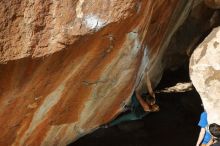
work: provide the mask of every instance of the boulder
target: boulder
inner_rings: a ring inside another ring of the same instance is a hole
[[[161,77],[166,63],[163,62],[163,56],[173,35],[179,27],[185,20],[194,6],[192,0],[183,1],[175,0],[170,1],[164,0],[110,0],[70,0],[60,1],[38,0],[33,1],[19,0],[2,0],[0,3],[0,125],[1,129],[0,138],[0,145],[9,146],[9,145],[18,146],[30,145],[31,146],[47,146],[52,145],[63,146],[94,130],[100,125],[109,121],[115,117],[121,112],[123,104],[128,101],[134,90],[138,85],[138,89],[143,90],[144,86],[143,77],[148,75],[154,87],[159,83]]]
[[[215,28],[195,50],[191,56],[189,70],[190,68],[190,77],[194,85],[201,97],[204,107],[208,114],[208,120],[210,124],[212,123],[216,123],[220,124],[220,114],[219,116],[220,110],[220,27],[216,27],[218,28]]]

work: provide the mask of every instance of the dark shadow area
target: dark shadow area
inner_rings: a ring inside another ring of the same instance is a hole
[[[199,120],[200,114],[203,110],[201,106],[201,101],[199,96],[197,92],[193,89],[194,90],[182,93],[157,93],[157,102],[160,107],[160,111],[155,113],[151,113],[145,117],[141,120],[126,122],[110,128],[104,129],[99,129],[92,133],[85,136],[81,138],[77,141],[68,146],[194,146],[195,144],[200,130],[197,124]],[[182,67],[182,68],[176,71],[167,71],[165,72],[161,81],[156,90],[162,89],[166,87],[172,86],[179,82],[185,82],[189,81],[188,71],[186,67]]]

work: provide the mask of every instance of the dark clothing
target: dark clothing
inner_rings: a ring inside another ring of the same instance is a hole
[[[137,101],[136,93],[134,92],[131,98],[131,112],[132,112],[138,117],[142,117],[142,115],[146,113],[138,100]]]
[[[112,121],[107,125],[112,126],[119,124],[123,122],[129,121],[142,119],[145,116],[150,112],[145,112],[143,108],[137,99],[136,94],[135,92],[134,92],[131,98],[131,103],[129,107],[131,107],[128,109],[130,110],[126,112],[121,115],[119,115],[116,119]]]

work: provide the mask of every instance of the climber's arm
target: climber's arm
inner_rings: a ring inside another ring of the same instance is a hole
[[[145,82],[147,86],[147,90],[151,96],[155,98],[155,93],[154,93],[152,88],[151,81],[150,81],[148,73],[147,74],[144,78]]]
[[[144,111],[150,111],[150,106],[144,101],[140,95],[136,92],[136,95],[137,99],[141,105],[143,107]]]
[[[204,137],[205,133],[205,128],[201,128],[199,136],[197,141],[196,146],[199,146],[201,143]]]
[[[154,98],[152,98],[153,100],[149,103],[152,105],[154,105],[156,101],[155,98],[156,100],[155,94],[152,88],[152,86],[148,73],[147,74],[144,78],[147,88],[147,90],[150,96]]]

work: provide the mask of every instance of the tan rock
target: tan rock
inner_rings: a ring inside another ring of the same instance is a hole
[[[216,123],[220,124],[220,114],[219,116],[220,110],[220,27],[219,27],[213,30],[206,38],[196,49],[191,57],[190,62],[190,76],[193,83],[195,87],[199,93],[203,102],[205,108],[208,114],[208,119],[209,123]]]
[[[193,86],[192,83],[188,82],[184,82],[186,83],[178,83],[174,86],[168,87],[162,90],[156,92],[160,93],[163,92],[165,93],[180,92],[184,92],[193,90]]]

